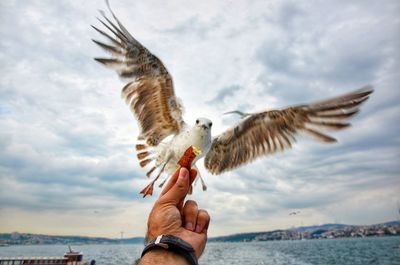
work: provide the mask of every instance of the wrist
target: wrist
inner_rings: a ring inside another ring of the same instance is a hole
[[[187,261],[189,265],[198,265],[198,261],[196,256],[195,251],[192,246],[187,242],[178,237],[171,235],[159,235],[156,239],[148,242],[144,249],[142,253],[142,257],[147,253],[152,250],[161,248],[168,251],[178,255],[183,258]]]
[[[167,250],[160,247],[161,248],[155,248],[149,251],[143,256],[138,264],[141,265],[190,265],[188,261],[182,256],[176,253]]]

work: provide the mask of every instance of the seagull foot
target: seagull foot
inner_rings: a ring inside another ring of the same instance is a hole
[[[148,195],[150,195],[151,196],[153,192],[154,186],[154,181],[151,181],[144,189],[140,191],[140,194],[143,194],[143,198],[147,196]]]

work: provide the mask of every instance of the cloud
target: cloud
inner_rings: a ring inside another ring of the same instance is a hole
[[[203,194],[198,185],[193,196],[201,207],[208,209],[212,216],[211,235],[270,229],[337,221],[353,224],[381,222],[397,218],[396,203],[400,200],[399,157],[399,82],[400,42],[398,13],[400,6],[397,1],[374,2],[316,1],[202,1],[198,2],[153,0],[142,2],[117,1],[110,3],[121,20],[137,39],[162,60],[173,76],[176,93],[186,107],[185,119],[191,124],[197,116],[207,116],[213,120],[214,134],[219,134],[239,120],[236,116],[220,116],[224,112],[236,109],[251,112],[309,102],[341,94],[368,84],[374,85],[375,91],[358,116],[352,120],[353,127],[341,132],[328,132],[340,141],[333,145],[325,145],[301,135],[292,150],[263,158],[235,171],[216,176],[207,173],[203,165],[199,166],[210,190]],[[140,236],[144,234],[147,214],[155,198],[143,200],[137,193],[148,181],[136,161],[134,149],[138,129],[131,113],[120,98],[122,83],[113,72],[96,63],[92,58],[104,54],[89,39],[100,38],[89,25],[96,24],[97,9],[105,9],[105,4],[95,2],[46,1],[23,3],[16,1],[1,1],[0,6],[1,39],[0,46],[1,71],[0,86],[0,215],[0,231],[13,231],[61,234],[116,235],[123,229],[127,235]],[[301,209],[301,216],[288,219],[288,212]]]

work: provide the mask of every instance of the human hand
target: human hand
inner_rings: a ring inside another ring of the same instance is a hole
[[[151,240],[160,235],[173,235],[178,237],[191,244],[195,251],[197,258],[199,258],[203,252],[207,241],[207,231],[210,220],[210,217],[206,211],[202,209],[198,209],[197,203],[193,200],[189,200],[184,203],[185,198],[190,188],[190,186],[196,177],[197,173],[195,169],[190,169],[190,175],[186,168],[180,168],[172,177],[164,189],[155,203],[148,219],[148,226],[147,239]]]

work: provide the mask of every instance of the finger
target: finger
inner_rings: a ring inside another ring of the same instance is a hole
[[[180,168],[178,178],[176,182],[171,188],[168,192],[161,196],[159,200],[161,203],[164,202],[170,202],[175,205],[178,206],[181,200],[183,200],[187,194],[189,190],[189,173],[187,169],[185,168]]]
[[[192,200],[188,200],[185,204],[183,210],[184,227],[188,230],[193,231],[195,230],[197,217],[198,213],[198,207],[196,202]]]
[[[163,196],[166,193],[174,186],[178,178],[179,174],[179,170],[180,172],[179,168],[172,176],[168,183],[167,184],[164,188],[159,197]]]
[[[193,194],[193,187],[192,183],[195,181],[197,174],[197,170],[195,169],[191,169],[190,172],[190,184],[188,194],[191,195]]]
[[[181,170],[177,169],[167,184],[164,188],[160,195],[160,197],[166,193],[173,187],[177,180],[179,175],[179,171]],[[197,174],[197,170],[193,168],[193,169],[190,170],[190,183],[194,183],[193,182],[196,178]]]
[[[190,184],[192,184],[196,178],[198,172],[197,171],[195,168],[191,168],[190,171]]]
[[[198,212],[197,216],[195,232],[200,233],[205,233],[207,232],[210,220],[210,217],[207,211],[203,209],[200,209]]]
[[[183,207],[184,201],[182,200],[178,203],[177,207],[181,214],[182,216],[183,214]]]

